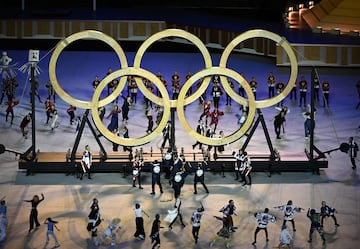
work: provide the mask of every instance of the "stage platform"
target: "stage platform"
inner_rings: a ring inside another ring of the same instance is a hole
[[[319,168],[328,168],[328,160],[323,160],[319,161],[307,159],[305,155],[287,155],[284,160],[278,159],[274,160],[270,160],[270,155],[263,154],[249,155],[252,161],[253,171],[258,172],[287,172],[302,172],[306,171],[319,172]],[[37,155],[37,160],[33,162],[28,162],[24,160],[19,160],[19,169],[28,171],[30,173],[66,173],[73,170],[80,165],[81,154],[76,154],[76,158],[75,163],[66,160],[66,152],[39,152]],[[132,160],[128,153],[118,152],[107,153],[107,159],[103,160],[98,153],[93,155],[93,164],[91,170],[95,173],[118,173],[131,174],[132,166]],[[231,154],[217,154],[217,160],[214,159],[214,154],[210,154],[210,160],[205,159],[202,153],[196,152],[185,152],[185,161],[195,166],[197,162],[205,161],[208,166],[208,170],[215,173],[222,172],[230,172],[234,171],[234,164],[235,160]],[[150,172],[150,163],[156,160],[162,163],[162,154],[144,151],[143,156],[144,165],[143,172]]]

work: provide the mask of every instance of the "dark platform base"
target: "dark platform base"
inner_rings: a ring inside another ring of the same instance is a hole
[[[310,171],[318,173],[320,168],[328,168],[328,161],[275,161],[271,162],[267,160],[263,161],[252,161],[253,172],[267,172],[271,173],[282,172],[299,172]],[[32,173],[68,173],[75,170],[79,163],[63,162],[19,162],[19,169],[26,170]],[[132,162],[116,161],[115,160],[110,162],[94,162],[91,169],[92,173],[109,173],[114,172],[118,173],[131,174]],[[230,172],[234,171],[234,161],[208,161],[208,168],[210,172]],[[143,170],[145,172],[150,172],[149,163],[145,163]],[[190,162],[189,163],[195,166],[197,162]]]

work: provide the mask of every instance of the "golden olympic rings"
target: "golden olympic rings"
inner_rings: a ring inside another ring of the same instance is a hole
[[[169,103],[170,99],[166,89],[160,79],[150,72],[143,69],[125,68],[113,72],[100,82],[94,93],[92,100],[92,105],[91,107],[93,119],[96,126],[103,135],[107,138],[113,142],[126,146],[135,146],[144,144],[149,142],[156,138],[162,131],[165,127],[169,119],[170,113],[170,105],[164,105],[164,110],[163,117],[160,123],[153,132],[145,136],[138,138],[122,138],[113,133],[107,129],[104,125],[99,116],[98,107],[100,94],[108,82],[118,77],[122,77],[126,75],[133,75],[145,78],[152,81],[159,89],[164,99],[164,103]]]
[[[91,101],[84,101],[76,99],[71,96],[66,92],[62,88],[59,83],[57,79],[56,72],[56,64],[60,54],[65,48],[73,42],[82,39],[94,39],[99,40],[104,42],[108,45],[113,48],[119,59],[121,64],[122,69],[128,67],[126,56],[123,50],[116,40],[109,36],[101,32],[92,30],[86,30],[76,33],[75,33],[62,40],[57,44],[55,49],[51,57],[49,65],[49,74],[50,80],[55,91],[64,101],[76,107],[86,109],[91,109],[92,105]],[[124,79],[120,79],[119,86],[115,89],[113,93],[104,99],[99,102],[99,107],[111,103],[119,94],[124,86],[126,82],[126,78],[122,78]]]
[[[243,82],[243,77],[236,72],[227,68],[214,67],[202,70],[192,76],[183,86],[179,94],[178,98],[177,107],[177,111],[179,119],[183,127],[191,137],[195,138],[199,142],[209,145],[217,146],[231,143],[239,139],[250,127],[255,116],[255,99],[254,95],[251,90],[249,84],[241,83],[245,90],[247,94],[248,98],[249,112],[246,120],[242,127],[232,134],[228,136],[221,138],[209,138],[199,134],[187,123],[184,112],[185,100],[185,95],[187,91],[193,82],[207,76],[212,75],[225,75],[234,79],[239,82]],[[235,97],[236,93],[232,93],[228,92],[230,96],[239,103],[239,99]]]
[[[274,33],[264,30],[253,30],[247,31],[241,34],[232,40],[225,49],[221,57],[219,66],[226,69],[227,60],[232,50],[243,41],[252,38],[258,37],[262,37],[270,39],[274,41],[283,48],[288,55],[291,66],[291,72],[289,80],[284,90],[280,94],[268,99],[264,100],[256,100],[256,108],[263,108],[271,106],[276,104],[285,98],[290,92],[295,84],[298,72],[298,65],[295,53],[288,42],[282,37]],[[223,84],[226,92],[231,93],[235,93],[227,84]],[[241,103],[246,103],[245,99],[239,96],[242,100],[241,99]],[[222,81],[226,80],[224,76],[220,79]]]
[[[213,67],[210,55],[206,47],[199,38],[186,31],[177,29],[168,29],[157,33],[146,39],[137,52],[134,61],[134,67],[128,67],[126,57],[120,45],[112,38],[98,31],[87,30],[71,35],[58,43],[54,51],[50,60],[49,69],[50,79],[57,94],[66,102],[74,106],[85,109],[91,109],[94,122],[96,126],[102,134],[112,142],[126,146],[138,146],[146,143],[156,138],[161,132],[166,125],[170,115],[170,108],[177,108],[178,117],[181,124],[189,135],[193,138],[205,144],[216,146],[232,143],[240,138],[249,128],[255,116],[255,112],[256,108],[264,108],[278,103],[288,95],[296,81],[298,70],[296,57],[289,44],[285,39],[271,32],[264,30],[251,30],[237,36],[225,49],[220,60],[219,67]],[[249,85],[243,77],[233,70],[226,68],[227,60],[232,50],[240,43],[244,40],[255,37],[263,37],[273,40],[287,52],[291,65],[291,74],[287,86],[281,94],[269,99],[256,101]],[[96,89],[91,101],[88,102],[75,99],[66,93],[61,87],[56,76],[56,64],[59,56],[63,49],[71,43],[80,39],[96,39],[104,42],[113,48],[119,59],[121,64],[121,69],[115,71],[104,78]],[[211,80],[211,75],[219,75],[223,86],[226,91],[232,99],[241,104],[249,106],[249,111],[247,119],[243,126],[233,133],[228,136],[221,138],[208,138],[197,133],[187,122],[184,113],[184,106],[193,102],[205,92]],[[139,88],[147,99],[155,103],[164,107],[163,117],[156,129],[151,133],[142,137],[136,138],[120,138],[107,129],[100,119],[98,111],[98,107],[111,103],[123,90],[128,75],[134,75]],[[179,37],[188,40],[198,47],[203,56],[205,64],[205,68],[192,76],[186,81],[181,89],[177,100],[170,100],[169,95],[165,87],[157,76],[146,70],[140,68],[141,64],[141,60],[147,48],[157,41],[166,37]],[[121,81],[112,94],[101,100],[99,100],[101,92],[104,88],[106,84],[119,76]],[[234,92],[226,82],[226,77],[232,78],[241,84],[246,92],[248,99],[245,99]],[[142,76],[143,77],[153,82],[160,91],[162,98],[156,96],[147,89],[141,80]],[[199,89],[186,98],[186,94],[190,86],[200,79],[204,79]]]
[[[134,68],[140,68],[141,64],[141,60],[145,52],[154,42],[162,39],[166,37],[179,37],[187,40],[193,43],[200,51],[203,56],[205,64],[205,68],[211,68],[212,64],[211,56],[210,56],[209,52],[206,47],[200,39],[194,35],[186,31],[178,29],[168,29],[159,32],[151,36],[143,42],[141,46],[138,50],[135,57],[134,62]],[[146,96],[149,100],[160,105],[163,105],[163,100],[162,102],[160,98],[153,94],[148,95],[144,93],[148,92],[148,91],[141,80],[137,78],[136,82],[140,89]],[[200,93],[205,91],[207,86],[211,79],[211,77],[207,77],[196,92],[200,92]],[[185,105],[194,101],[201,94],[193,94],[185,99]],[[170,100],[170,107],[177,107],[176,100]]]

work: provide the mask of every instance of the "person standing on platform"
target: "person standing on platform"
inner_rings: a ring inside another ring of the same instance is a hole
[[[156,183],[159,187],[161,195],[163,192],[163,190],[162,185],[160,179],[161,169],[160,164],[156,159],[152,164],[152,192],[149,194],[154,195],[155,195],[155,185]]]
[[[201,120],[200,118],[198,121],[197,129],[196,127],[196,132],[201,135],[204,136],[205,132],[205,128],[203,122],[202,118]],[[194,150],[196,146],[199,145],[199,150],[203,149],[202,148],[202,143],[198,141],[196,141],[196,143],[192,145],[192,146]]]
[[[257,220],[258,224],[255,231],[254,236],[254,240],[251,245],[255,245],[257,241],[257,235],[259,231],[264,230],[266,238],[266,242],[270,241],[269,240],[268,237],[267,224],[270,222],[275,223],[276,221],[276,217],[270,214],[269,213],[269,209],[265,207],[264,212],[258,212],[254,214],[254,215]]]
[[[207,194],[209,191],[206,185],[205,186],[204,177],[205,172],[203,163],[199,162],[197,168],[195,169],[194,182],[194,194],[197,194],[197,183],[201,183],[204,188]]]
[[[239,170],[240,171],[241,181],[244,182],[242,186],[249,185],[253,184],[252,183],[251,175],[250,174],[252,170],[250,157],[248,155],[246,151],[243,151],[241,163]],[[247,182],[246,178],[247,176],[248,180]]]
[[[289,221],[292,223],[293,231],[296,232],[294,217],[294,213],[297,212],[301,212],[301,210],[305,210],[303,208],[293,205],[293,201],[291,200],[289,200],[286,205],[282,205],[274,208],[278,208],[277,209],[284,212],[284,216],[283,225],[286,225],[286,222]]]
[[[195,244],[197,244],[199,237],[200,224],[201,220],[203,214],[205,209],[204,208],[201,202],[201,205],[197,210],[193,212],[191,217],[192,227],[192,234],[195,241]]]
[[[323,100],[323,106],[328,108],[329,106],[329,98],[330,84],[326,79],[322,84]]]
[[[172,94],[172,99],[175,100],[177,99],[180,91],[180,77],[177,71],[175,71],[171,78],[172,86],[172,90],[173,96]]]
[[[142,215],[144,213],[148,218],[150,217],[146,212],[142,210],[140,205],[141,204],[137,203],[135,205],[135,212],[136,220],[135,218],[136,227],[136,231],[133,236],[139,239],[144,240],[145,238],[145,233],[144,226],[143,222],[144,223]]]
[[[280,95],[283,91],[285,89],[285,85],[281,79],[276,85],[275,87],[276,89],[277,95]],[[277,104],[278,108],[279,106],[283,107],[284,99],[279,102]]]
[[[352,164],[352,169],[354,170],[356,169],[356,165],[355,160],[357,156],[357,153],[359,150],[357,143],[355,142],[353,137],[350,137],[349,140],[348,145],[349,143],[349,150],[350,160]]]
[[[303,106],[305,109],[306,105],[306,98],[308,85],[307,81],[306,81],[304,76],[302,76],[300,82],[298,83],[300,94],[300,98],[299,102],[300,102],[299,106],[300,108],[303,102]]]
[[[316,77],[314,77],[313,83],[314,91],[315,95],[314,93],[314,100],[318,102],[319,102],[319,97],[320,83],[318,78]]]
[[[91,154],[89,145],[86,145],[83,154],[82,158],[81,163],[82,170],[80,176],[80,180],[84,179],[83,178],[83,176],[86,172],[88,175],[88,179],[92,179],[90,174],[90,170],[92,165],[92,152]]]
[[[46,237],[45,248],[48,245],[49,241],[49,236],[50,234],[53,238],[55,242],[55,246],[52,248],[56,248],[61,246],[60,245],[55,234],[54,229],[54,227],[57,231],[61,231],[60,230],[56,225],[58,222],[53,220],[50,217],[45,220],[44,224],[47,224],[47,228]]]
[[[139,188],[139,189],[143,189],[143,187],[141,185],[141,172],[143,164],[143,162],[139,159],[135,159],[135,162],[134,160],[132,169],[133,175],[133,187],[136,187],[136,181],[138,182]]]
[[[92,82],[92,86],[94,90],[97,88],[101,81],[99,79],[98,75],[96,75],[94,81]]]
[[[270,72],[268,78],[267,77],[268,91],[268,98],[271,98],[275,96],[275,84],[276,80],[275,77],[272,72]]]
[[[315,230],[318,232],[321,237],[323,241],[323,244],[325,244],[326,239],[325,241],[324,233],[322,227],[320,223],[320,213],[316,213],[315,209],[308,209],[307,216],[310,220],[311,222],[309,234],[309,238],[308,242],[311,243],[312,241],[312,235]]]
[[[37,208],[40,203],[44,200],[44,195],[45,194],[41,193],[41,200],[38,195],[34,195],[32,199],[30,200],[23,200],[26,202],[30,202],[31,204],[31,210],[29,220],[30,227],[29,228],[29,234],[33,229],[35,224],[37,230],[40,226],[40,224],[38,220],[38,212]]]
[[[337,220],[335,216],[335,213],[337,213],[336,209],[331,207],[327,205],[325,201],[322,201],[321,204],[321,210],[320,208],[321,214],[320,212],[321,218],[321,226],[323,227],[325,217],[332,217],[332,218],[334,221],[336,227],[340,226],[337,222]]]

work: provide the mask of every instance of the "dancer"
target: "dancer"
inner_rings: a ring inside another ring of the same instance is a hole
[[[325,107],[329,107],[329,98],[330,84],[326,79],[322,84],[323,100],[323,106]]]
[[[275,77],[272,72],[270,72],[267,78],[268,90],[268,98],[274,97],[275,95],[275,84],[276,80]]]
[[[141,185],[141,172],[143,165],[143,161],[137,158],[136,158],[133,163],[132,169],[133,175],[133,187],[136,187],[136,181],[137,181],[139,185],[139,189],[143,189],[143,187]]]
[[[121,111],[118,106],[119,105],[115,105],[113,108],[113,109],[107,117],[107,119],[111,118],[111,120],[108,126],[107,125],[108,130],[112,131],[119,128],[118,123],[118,115]]]
[[[183,228],[186,226],[183,221],[182,216],[181,212],[180,214],[181,201],[180,196],[175,196],[176,199],[174,207],[176,209],[172,210],[168,210],[168,214],[166,218],[165,219],[166,221],[171,222],[169,226],[169,228],[171,231],[173,227],[172,226],[179,216],[180,222]]]
[[[352,169],[355,170],[356,168],[355,158],[357,157],[357,153],[359,150],[357,143],[355,142],[353,137],[350,137],[349,140],[348,145],[349,143],[349,150],[350,160],[352,164]]]
[[[215,107],[213,113],[212,111],[210,115],[211,117],[210,127],[213,123],[214,125],[214,133],[216,130],[217,126],[219,122],[219,117],[224,115],[224,112],[217,110],[219,109]]]
[[[213,88],[212,86],[211,94],[213,98],[214,107],[215,109],[219,107],[220,98],[223,94],[224,93],[222,89],[219,85],[220,81],[220,78],[217,83],[217,81],[213,83]]]
[[[292,237],[287,229],[287,226],[285,225],[283,225],[282,228],[280,235],[280,239],[279,237],[280,242],[278,248],[281,249],[290,249],[290,245],[291,243]]]
[[[55,104],[56,100],[55,102],[56,97],[56,93],[52,85],[51,81],[47,81],[49,82],[45,85],[48,90],[48,97],[46,98],[51,99],[51,97],[53,97],[53,101]]]
[[[86,172],[88,175],[88,179],[92,179],[90,174],[90,170],[92,165],[92,152],[91,154],[89,145],[86,145],[83,154],[81,162],[82,172],[81,170],[80,180],[84,179],[83,178],[83,176]]]
[[[221,220],[222,222],[222,227],[217,233],[217,234],[210,244],[209,246],[212,247],[217,240],[221,237],[225,238],[225,244],[226,248],[230,248],[231,240],[230,236],[231,222],[231,216],[229,216],[225,218],[214,216],[217,220]]]
[[[260,230],[264,230],[265,231],[266,241],[267,242],[269,241],[268,237],[267,224],[270,222],[275,223],[276,221],[276,217],[270,214],[269,213],[269,209],[267,208],[265,208],[264,212],[258,212],[254,214],[254,215],[257,220],[258,224],[254,234],[254,240],[251,245],[255,245],[257,241],[257,235]]]
[[[234,180],[238,180],[240,173],[241,181],[239,182],[244,182],[242,186],[249,185],[253,184],[252,183],[252,179],[250,173],[252,169],[250,157],[248,156],[247,152],[240,149],[238,154],[237,155],[234,151],[232,154],[236,159],[237,160],[235,165],[236,179]],[[246,177],[248,177],[248,180],[250,181],[247,181]]]
[[[104,222],[107,223],[108,227],[104,229],[102,236],[99,239],[95,241],[95,245],[98,246],[99,246],[104,242],[106,238],[110,238],[111,240],[110,246],[115,246],[116,244],[116,232],[120,230],[122,228],[119,226],[120,220],[119,218],[113,218],[111,221],[107,219],[104,219]]]
[[[5,103],[7,105],[6,112],[6,121],[7,123],[9,114],[11,114],[11,125],[13,124],[14,116],[14,107],[19,104],[19,101],[15,100],[12,99],[12,98],[8,98],[10,99]]]
[[[36,229],[38,229],[40,226],[40,224],[38,220],[38,213],[37,206],[44,200],[44,196],[42,192],[41,195],[41,200],[38,195],[34,195],[32,199],[30,200],[23,200],[26,202],[30,202],[31,204],[31,210],[29,220],[30,227],[29,229],[29,233],[33,230],[34,226],[34,224],[36,225]]]
[[[281,79],[276,85],[275,87],[277,92],[277,95],[280,95],[283,91],[285,89],[285,85]],[[282,108],[284,101],[284,99],[281,100],[281,101],[277,103],[278,108],[280,105]]]
[[[308,84],[304,77],[305,76],[302,76],[300,82],[298,84],[300,92],[300,98],[299,102],[300,102],[299,106],[300,108],[303,101],[303,106],[305,109],[306,105],[306,96],[307,92]]]
[[[211,102],[210,100],[206,102],[203,97],[199,97],[201,98],[201,102],[203,106],[203,111],[199,118],[199,119],[203,119],[201,118],[205,117],[205,126],[209,125],[208,124],[208,120],[207,120],[211,115],[210,108],[211,110]]]
[[[175,100],[178,98],[178,97],[180,89],[180,75],[179,77],[178,72],[175,71],[173,75],[171,76],[172,88],[172,94],[173,92],[172,99]]]
[[[254,95],[255,100],[256,99],[256,95],[257,91],[258,83],[255,78],[256,77],[252,77],[250,82],[249,83],[251,89]]]
[[[36,77],[32,80],[30,77],[30,82],[35,85],[35,88],[34,93],[32,93],[32,86],[30,89],[30,103],[32,103],[32,94],[35,94],[33,95],[37,96],[38,99],[40,103],[42,103],[41,98],[38,91],[39,86],[39,82],[37,78]],[[33,81],[34,79],[34,83]]]
[[[127,127],[128,126],[123,126],[122,131],[121,129],[123,137],[124,138],[129,138],[129,131]],[[132,148],[128,146],[124,146],[123,144],[123,151],[125,152],[127,151],[132,152]]]
[[[276,135],[277,140],[278,139],[281,139],[280,134],[281,132],[281,128],[283,124],[285,121],[285,111],[281,110],[279,114],[277,114],[274,118],[274,127]]]
[[[90,207],[90,212],[88,216],[88,220],[87,229],[90,233],[91,230],[91,235],[92,237],[96,237],[97,235],[97,226],[99,226],[101,222],[100,212],[98,202],[99,201],[95,198],[94,198],[91,206]]]
[[[121,93],[120,95],[123,99],[124,101],[122,107],[122,120],[123,122],[127,122],[129,118],[128,116],[129,110],[131,103],[131,97],[129,97],[125,98]]]
[[[57,126],[58,114],[57,110],[56,110],[54,105],[52,105],[51,108],[52,120],[51,129],[53,132],[54,128],[55,128],[59,127]]]
[[[284,211],[284,216],[283,225],[286,225],[286,222],[289,221],[292,223],[293,230],[294,232],[296,231],[294,217],[294,213],[297,212],[301,212],[301,210],[305,210],[303,208],[293,205],[293,201],[289,199],[287,203],[288,204],[275,207],[273,208],[276,208],[281,211]]]
[[[321,214],[320,212],[321,218],[321,223],[320,223],[323,228],[323,226],[325,217],[332,217],[334,221],[336,227],[340,226],[337,222],[337,220],[335,216],[335,213],[337,213],[337,211],[336,209],[331,207],[327,205],[325,201],[322,201],[321,204]]]
[[[308,242],[311,243],[312,241],[312,235],[315,230],[318,232],[321,237],[323,241],[323,244],[325,244],[326,239],[325,241],[324,233],[322,227],[320,223],[320,213],[316,213],[315,209],[311,209],[309,208],[307,213],[307,217],[309,218],[311,222],[309,234],[309,238]]]
[[[96,74],[95,78],[92,83],[92,86],[94,90],[97,88],[101,81],[99,80],[99,76],[97,75]]]
[[[135,104],[136,104],[137,100],[137,96],[138,88],[135,78],[136,77],[132,75],[130,76],[129,76],[127,80],[128,82],[128,88],[130,92],[131,102]]]
[[[74,120],[75,116],[75,113],[76,107],[75,107],[72,105],[71,104],[67,110],[67,112],[70,118],[70,125],[73,125]]]
[[[169,142],[169,148],[171,144],[170,138],[171,128],[171,123],[172,122],[168,121],[164,129],[163,130],[163,141],[161,146],[162,150],[164,148],[167,141]]]
[[[147,108],[145,114],[148,120],[148,124],[147,128],[146,133],[151,133],[153,131],[153,127],[154,123],[152,113],[152,108]]]
[[[32,114],[30,113],[28,113],[22,120],[20,124],[20,128],[23,136],[26,140],[27,138],[28,131],[27,127],[30,122],[31,122],[32,118]]]
[[[49,236],[50,234],[53,238],[55,242],[55,246],[53,248],[61,247],[60,246],[60,245],[55,234],[54,229],[54,228],[58,231],[60,231],[60,229],[55,225],[59,222],[51,219],[53,218],[48,217],[44,222],[44,224],[47,224],[47,228],[46,237],[45,248],[48,245],[49,241]]]
[[[160,215],[158,214],[155,215],[155,220],[153,222],[150,237],[152,241],[150,242],[153,244],[152,249],[155,249],[157,246],[160,247],[160,228],[164,228],[160,226],[161,222],[160,219]]]
[[[234,115],[236,116],[238,120],[237,123],[239,126],[241,128],[245,122],[247,118],[247,113],[244,111],[243,110],[242,114],[238,114]]]
[[[304,127],[305,135],[305,139],[308,139],[311,133],[311,131],[315,129],[315,119],[313,120],[311,120],[311,115],[310,111],[307,111],[302,113],[304,120]],[[314,115],[316,112],[316,110],[314,110]]]
[[[204,177],[204,172],[205,174],[204,166],[202,162],[199,162],[197,168],[195,169],[194,180],[194,194],[197,194],[197,183],[201,183],[204,188],[207,194],[209,191],[206,185],[205,186]]]
[[[226,91],[226,105],[230,105],[231,107],[232,103],[232,99],[228,93]],[[234,89],[235,86],[232,80],[230,79],[232,78],[228,78],[227,81],[231,89]]]
[[[0,201],[0,215],[1,223],[5,225],[6,227],[8,224],[7,211],[7,207],[5,199],[5,195]]]
[[[52,103],[48,97],[45,101],[44,106],[45,104],[45,108],[47,119],[46,123],[47,125],[49,121],[52,117],[52,106],[54,105],[53,101]]]
[[[136,227],[136,231],[133,236],[139,239],[144,240],[145,238],[144,223],[142,215],[144,213],[148,218],[150,217],[146,212],[142,210],[140,205],[141,204],[137,203],[135,205],[135,212],[136,220],[135,218]]]
[[[229,200],[228,204],[221,208],[219,212],[222,212],[223,214],[223,218],[224,222],[227,218],[231,219],[228,221],[230,222],[229,227],[230,225],[230,231],[235,232],[235,229],[237,229],[237,227],[234,227],[233,224],[233,220],[232,215],[238,215],[235,213],[236,207],[233,200]]]
[[[197,244],[199,236],[200,225],[201,219],[205,209],[204,208],[201,202],[200,204],[201,206],[197,208],[197,210],[193,212],[191,217],[192,227],[192,234],[195,241],[195,244]]]
[[[203,136],[205,133],[205,128],[203,122],[203,121],[204,120],[200,119],[199,118],[198,123],[196,130],[197,133]],[[199,145],[199,150],[203,149],[202,148],[202,143],[198,141],[196,141],[196,143],[192,145],[192,146],[194,150],[196,146]]]
[[[163,192],[163,191],[160,179],[161,169],[160,164],[156,159],[152,164],[152,192],[149,194],[154,195],[155,195],[155,185],[156,183],[159,187],[161,195]]]

